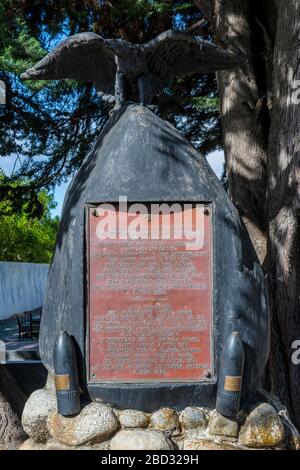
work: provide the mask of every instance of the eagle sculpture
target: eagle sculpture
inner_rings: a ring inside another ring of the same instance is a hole
[[[228,69],[244,64],[244,59],[198,37],[186,33],[170,30],[158,35],[155,39],[143,44],[133,44],[120,39],[105,39],[95,33],[87,32],[74,35],[65,40],[33,67],[25,71],[20,77],[25,80],[32,79],[44,80],[55,79],[73,79],[84,82],[93,82],[99,94],[103,100],[115,104],[115,109],[119,108],[127,102],[138,102],[143,105],[151,105],[153,98],[163,89],[170,86],[174,77],[190,75],[201,72],[213,72],[224,69]]]

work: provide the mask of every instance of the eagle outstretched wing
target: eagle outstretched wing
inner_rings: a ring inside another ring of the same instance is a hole
[[[168,30],[147,43],[143,44],[149,71],[158,78],[159,78],[163,86],[169,86],[176,76],[184,76],[199,73],[213,72],[220,70],[233,68],[245,64],[245,59],[239,56],[226,51],[222,48],[200,38],[183,32],[177,32],[172,30]]]
[[[25,71],[21,76],[22,79],[38,79],[42,80],[59,79],[63,79],[67,78],[85,82],[93,82],[98,90],[109,95],[114,93],[114,84],[116,71],[116,67],[114,53],[107,48],[106,41],[100,36],[94,33],[87,32],[77,34],[70,37],[62,42],[52,51],[33,67]]]
[[[93,82],[102,98],[106,101],[113,102],[121,97],[123,101],[129,96],[127,87],[134,90],[139,86],[139,79],[143,77],[147,79],[149,100],[164,88],[170,86],[176,76],[190,75],[199,72],[214,72],[218,70],[231,68],[244,64],[245,60],[239,56],[232,54],[213,44],[198,37],[186,33],[170,30],[161,34],[154,39],[144,44],[134,45],[119,39],[105,39],[95,33],[89,32],[74,35],[62,42],[50,53],[33,67],[27,70],[21,75],[21,79],[73,79],[84,82]],[[120,74],[119,81],[116,80],[117,70]],[[117,94],[116,87],[120,90]]]

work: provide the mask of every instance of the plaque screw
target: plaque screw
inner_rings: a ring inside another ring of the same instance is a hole
[[[205,208],[204,210],[204,214],[207,215],[209,215],[209,209]]]
[[[96,378],[96,374],[92,374],[92,378]]]
[[[96,217],[98,217],[98,213],[97,209],[93,209],[92,214]]]
[[[210,371],[206,371],[205,374],[205,378],[211,378],[211,372]]]

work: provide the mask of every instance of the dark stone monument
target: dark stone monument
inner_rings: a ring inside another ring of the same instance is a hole
[[[261,381],[268,355],[269,327],[268,309],[263,274],[245,228],[236,209],[205,159],[168,123],[162,120],[149,109],[152,97],[176,75],[225,68],[242,63],[240,59],[206,42],[182,33],[167,32],[145,45],[137,46],[118,40],[105,40],[91,33],[74,36],[61,45],[38,64],[24,74],[23,78],[61,78],[70,77],[82,80],[92,79],[107,99],[113,101],[110,94],[115,92],[116,107],[103,131],[72,182],[66,194],[55,253],[50,271],[41,327],[40,346],[41,358],[50,372],[54,372],[53,349],[57,336],[64,330],[73,338],[76,348],[80,382],[84,395],[98,398],[118,408],[133,408],[151,412],[167,405],[179,410],[190,405],[215,407],[222,351],[231,333],[236,332],[242,341],[245,360],[239,360],[241,375],[224,378],[227,392],[239,393],[242,388],[242,404],[253,402]],[[181,232],[186,215],[192,222],[190,229],[200,244],[191,248],[189,233]],[[102,237],[105,230],[114,232],[114,224],[105,226],[103,221],[109,214],[117,225],[116,237]],[[170,224],[173,236],[147,238],[150,228],[160,235]],[[124,233],[130,224],[140,236],[125,238]],[[162,205],[170,210],[165,213],[156,208]],[[106,68],[97,63],[97,58],[105,62]],[[137,231],[136,215],[141,215]],[[201,228],[197,228],[197,216],[201,222]],[[130,105],[127,100],[139,101]]]

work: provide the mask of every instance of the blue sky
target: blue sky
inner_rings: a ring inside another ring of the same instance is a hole
[[[224,155],[223,151],[215,151],[208,155],[207,159],[219,179],[222,176],[224,160]],[[54,197],[57,204],[56,208],[52,210],[52,215],[55,216],[57,215],[60,216],[62,208],[64,197],[68,186],[70,182],[70,180],[56,187],[54,193]],[[66,30],[63,34],[57,35],[53,37],[49,37],[49,35],[46,30],[41,39],[44,46],[49,50],[51,49],[66,36],[68,36],[68,24],[66,24]],[[13,155],[9,157],[0,157],[0,167],[6,174],[10,175],[13,170],[14,166],[18,167],[18,162],[16,162],[16,157]],[[182,20],[182,16],[179,12],[175,17],[174,23],[177,29],[185,29],[186,25]]]
[[[222,175],[224,160],[224,155],[223,151],[215,151],[208,155],[207,159],[212,168],[218,177],[219,179]],[[53,216],[61,214],[62,206],[64,198],[68,185],[70,181],[68,181],[55,188],[54,196],[57,203],[57,207],[51,212]],[[0,168],[7,174],[11,174],[16,161],[16,157],[12,156],[10,157],[0,157]]]

